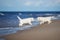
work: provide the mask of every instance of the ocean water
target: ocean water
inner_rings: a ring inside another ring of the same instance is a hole
[[[29,29],[39,24],[39,23],[36,18],[39,17],[44,17],[53,16],[55,17],[51,19],[54,20],[60,20],[60,12],[0,12],[0,36],[2,36],[10,34],[15,33],[19,30],[24,30]],[[22,19],[27,18],[33,17],[35,20],[35,21],[31,23],[34,25],[26,25],[22,27],[19,27],[19,21],[17,17],[18,16],[22,18]]]

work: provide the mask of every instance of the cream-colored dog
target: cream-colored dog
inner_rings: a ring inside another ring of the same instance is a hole
[[[30,22],[34,21],[34,18],[29,18],[21,19],[18,15],[17,17],[19,20],[19,26],[23,26],[23,24],[27,24],[27,23],[31,25],[33,24]]]
[[[50,20],[54,17],[38,17],[37,19],[40,23],[41,24],[46,23],[44,22],[48,22],[49,25],[52,21]]]

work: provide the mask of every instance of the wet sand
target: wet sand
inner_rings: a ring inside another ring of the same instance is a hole
[[[41,25],[37,25],[37,26],[27,30],[19,31],[17,33],[4,36],[0,37],[3,38],[5,38],[5,40],[60,40],[60,20],[54,20],[54,22],[53,20],[51,24],[47,24],[47,23]]]

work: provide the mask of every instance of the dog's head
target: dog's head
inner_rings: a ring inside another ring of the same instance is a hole
[[[42,20],[42,17],[37,17],[37,20]]]

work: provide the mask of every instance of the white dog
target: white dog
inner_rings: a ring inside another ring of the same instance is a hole
[[[28,24],[32,25],[32,23],[30,22],[34,21],[34,18],[29,18],[21,19],[18,15],[17,17],[19,20],[19,26],[23,26],[21,25],[25,24],[29,23]]]
[[[42,24],[46,22],[48,22],[49,25],[52,21],[50,20],[54,17],[38,17],[37,20],[41,22],[39,23]]]

